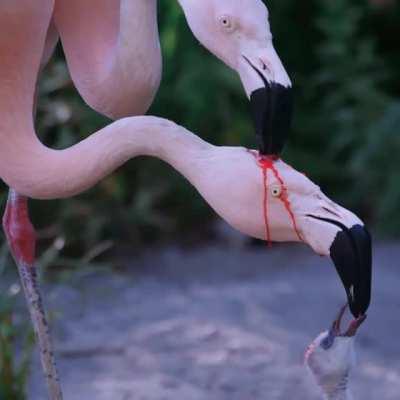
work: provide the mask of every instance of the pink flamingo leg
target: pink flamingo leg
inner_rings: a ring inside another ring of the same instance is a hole
[[[37,278],[37,272],[35,264],[35,253],[36,237],[34,228],[29,218],[28,207],[28,199],[18,194],[12,189],[10,189],[5,213],[3,219],[3,226],[12,254],[17,265],[21,281],[24,291],[40,350],[41,360],[47,382],[49,394],[51,400],[62,400],[62,394],[57,371],[50,335],[49,329]]]

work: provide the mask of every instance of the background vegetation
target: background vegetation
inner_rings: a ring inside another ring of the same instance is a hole
[[[302,2],[295,0],[269,0],[268,4],[276,47],[295,84],[296,98],[296,115],[291,138],[284,155],[285,159],[299,170],[305,171],[333,199],[358,213],[371,224],[377,234],[393,236],[400,236],[400,172],[400,53],[397,46],[400,33],[400,3],[394,0],[317,0]],[[42,267],[54,265],[73,268],[97,261],[100,255],[110,255],[117,242],[121,251],[131,252],[145,244],[185,237],[194,241],[211,232],[205,221],[212,221],[214,216],[208,207],[182,177],[157,160],[139,159],[132,161],[88,192],[70,200],[46,202],[31,201],[33,221],[39,229]],[[164,59],[164,73],[160,91],[149,113],[175,120],[214,144],[254,146],[254,136],[245,96],[238,77],[213,57],[196,42],[188,28],[182,13],[173,1],[160,1],[160,28]],[[109,122],[85,106],[74,89],[67,72],[61,48],[57,48],[56,56],[46,70],[40,84],[40,99],[37,126],[45,143],[58,148],[71,145]],[[26,365],[23,359],[20,369],[14,368],[9,358],[13,338],[11,290],[5,290],[0,311],[0,399],[20,399],[24,396],[17,391],[11,397],[8,382],[25,379]],[[7,256],[3,254],[0,268],[11,264]],[[6,187],[1,187],[1,205],[6,201]]]

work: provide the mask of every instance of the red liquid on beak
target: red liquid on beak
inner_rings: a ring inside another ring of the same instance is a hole
[[[281,187],[281,194],[279,197],[288,213],[292,223],[293,228],[300,241],[303,241],[298,228],[294,213],[293,212],[285,184],[274,164],[279,158],[276,156],[264,156],[254,151],[248,151],[256,158],[258,166],[262,169],[263,185],[263,211],[265,227],[265,234],[268,247],[272,246],[270,227],[268,213],[268,170],[271,170]]]

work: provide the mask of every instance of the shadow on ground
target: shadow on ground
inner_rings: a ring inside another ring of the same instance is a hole
[[[265,248],[234,245],[227,242],[187,251],[172,247],[150,252],[137,259],[133,256],[130,263],[132,267],[127,273],[116,275],[106,274],[90,276],[72,287],[60,286],[48,288],[47,303],[56,315],[54,331],[65,398],[69,400],[95,399],[100,400],[262,400],[318,400],[322,398],[303,365],[303,354],[306,347],[317,334],[328,327],[344,299],[344,292],[329,260],[312,255],[307,248],[300,246]],[[355,399],[391,400],[399,398],[400,388],[400,315],[399,270],[400,244],[377,244],[374,263],[375,272],[373,300],[368,319],[358,338],[358,367],[351,381]],[[37,359],[31,383],[29,399],[36,400],[47,398]]]

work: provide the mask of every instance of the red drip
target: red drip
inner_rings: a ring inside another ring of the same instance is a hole
[[[288,197],[287,190],[283,180],[273,163],[279,159],[276,155],[268,156],[264,156],[255,151],[249,150],[250,154],[251,154],[257,159],[257,163],[260,167],[262,171],[263,179],[263,210],[265,226],[266,240],[269,247],[272,245],[269,222],[268,211],[268,170],[270,169],[273,173],[276,178],[279,182],[281,186],[281,194],[279,198],[283,203],[287,211],[292,222],[293,228],[300,241],[302,240],[291,205],[290,201]]]
[[[262,168],[263,180],[264,197],[263,202],[263,210],[265,226],[265,235],[268,247],[272,247],[272,243],[271,239],[269,223],[268,216],[268,193],[267,172],[267,168]]]
[[[291,205],[290,201],[288,197],[287,189],[282,178],[281,177],[273,164],[272,164],[271,168],[277,180],[280,182],[282,190],[280,197],[280,199],[283,203],[289,215],[292,222],[293,228],[300,241],[302,241],[302,238],[299,230],[297,224]]]

